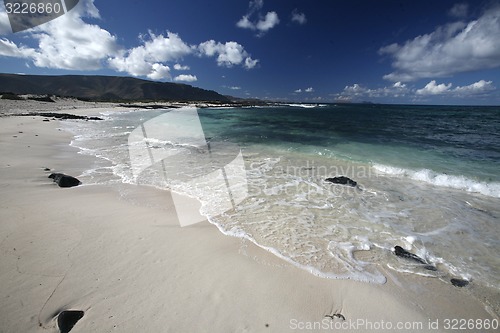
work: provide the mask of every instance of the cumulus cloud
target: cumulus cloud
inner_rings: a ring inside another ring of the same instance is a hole
[[[314,91],[313,87],[307,87],[309,88],[302,89],[300,88],[295,90],[294,93],[300,93],[304,92],[309,93],[315,92]]]
[[[250,21],[247,15],[245,15],[238,21],[236,25],[241,28],[255,30],[256,28],[255,24]]]
[[[0,41],[0,55],[9,57],[24,58],[28,58],[32,57],[37,53],[34,49],[23,46],[19,46],[14,43],[6,38],[1,38]]]
[[[280,20],[276,12],[272,11],[267,12],[264,16],[260,14],[260,10],[263,6],[263,0],[258,0],[254,1],[250,1],[248,13],[241,18],[235,25],[240,28],[253,30],[258,32],[256,36],[261,36],[274,27],[279,24]],[[254,20],[250,19],[256,12],[260,19]]]
[[[259,30],[259,36],[276,26],[280,22],[277,13],[273,11],[266,13],[265,18],[262,18],[255,22],[250,21],[247,15],[243,16],[237,23],[237,27],[244,28],[254,30]]]
[[[452,83],[444,84],[445,83],[437,84],[435,80],[431,80],[424,88],[416,90],[416,95],[446,95],[444,94],[453,95],[459,97],[475,95],[481,94],[492,91],[496,89],[493,85],[492,81],[481,80],[472,84],[465,86],[458,86],[452,89]]]
[[[353,100],[359,100],[369,98],[376,98],[387,97],[396,98],[403,97],[407,96],[410,91],[406,84],[401,82],[397,82],[392,85],[380,88],[372,89],[368,88],[356,83],[351,86],[346,86],[341,93],[334,95],[338,100],[348,101]]]
[[[447,84],[441,83],[443,84],[436,84],[436,80],[433,80],[427,84],[424,88],[416,90],[416,94],[421,95],[433,95],[442,94],[446,92],[450,89],[452,85],[451,83]]]
[[[81,1],[72,11],[54,20],[27,31],[24,35],[33,40],[39,45],[35,48],[17,44],[3,37],[0,47],[0,55],[22,58],[30,60],[38,67],[74,70],[95,70],[101,68],[106,59],[117,52],[118,48],[116,37],[97,25],[85,23],[81,17],[99,18],[99,13],[92,0]]]
[[[244,50],[243,46],[233,41],[224,43],[216,42],[214,40],[210,40],[200,44],[197,48],[200,54],[211,57],[216,55],[216,59],[219,66],[230,67],[237,65],[243,64],[244,68],[250,69],[256,66],[258,61],[251,58],[249,54]]]
[[[446,77],[458,73],[500,67],[500,18],[500,4],[487,9],[478,19],[467,23],[459,21],[439,27],[431,33],[415,37],[401,45],[397,43],[385,46],[379,50],[379,54],[389,56],[392,60],[392,65],[395,71],[384,76],[384,79],[396,82],[401,81],[405,82],[425,78]],[[459,9],[455,9],[456,15]]]
[[[12,32],[12,31],[8,17],[7,13],[4,11],[3,6],[0,6],[0,35],[5,35]]]
[[[420,89],[409,87],[405,83],[397,82],[389,86],[373,89],[358,84],[354,84],[350,86],[345,86],[342,92],[333,95],[337,100],[346,101],[359,101],[369,99],[387,98],[391,99],[420,100],[423,98],[433,96],[445,96],[448,98],[478,97],[490,93],[496,89],[492,81],[481,80],[469,85],[453,87],[453,83],[437,83],[436,80],[432,80]]]
[[[192,82],[197,81],[197,77],[194,75],[190,75],[183,74],[176,76],[174,79],[174,81],[187,82]]]
[[[143,41],[143,45],[138,46],[129,50],[123,51],[121,55],[109,58],[109,65],[114,69],[121,72],[125,72],[134,76],[146,76],[151,79],[157,80],[170,78],[170,68],[164,64],[166,62],[179,59],[188,54],[192,53],[192,48],[188,45],[176,34],[171,32],[167,32],[167,36],[161,35],[156,35],[149,31],[149,37]]]
[[[481,80],[479,81],[467,86],[459,86],[454,89],[458,94],[463,95],[480,94],[495,90],[496,88],[493,84],[493,83],[494,82],[490,81]]]
[[[306,17],[304,13],[300,13],[297,9],[294,9],[294,10],[292,13],[291,21],[300,25],[302,25],[306,23],[307,21]]]
[[[177,70],[181,71],[182,70],[189,70],[190,68],[190,67],[186,65],[184,66],[177,63],[177,64],[174,65],[174,69]]]
[[[126,49],[119,45],[117,37],[95,24],[90,24],[84,21],[85,18],[100,19],[100,14],[94,4],[94,0],[81,0],[77,6],[66,14],[56,19],[16,35],[21,37],[20,42],[4,37],[0,39],[0,56],[17,58],[27,60],[27,66],[33,64],[37,67],[56,69],[77,70],[87,71],[108,68],[134,76],[145,77],[154,80],[171,79],[171,66],[176,70],[190,70],[189,66],[177,62],[187,56],[200,55],[215,56],[219,66],[230,67],[236,65],[240,65],[248,69],[254,68],[258,63],[258,59],[253,59],[243,46],[233,41],[224,43],[216,42],[212,40],[196,45],[191,45],[182,40],[178,34],[171,32],[164,34],[155,34],[151,31],[144,35],[140,35],[140,42],[138,46]],[[7,27],[10,33],[10,27],[6,13],[0,5],[0,34],[4,33]],[[173,80],[195,81],[196,75],[178,76]],[[255,11],[262,7],[262,1],[256,0],[254,5]],[[27,45],[22,43],[26,41]]]
[[[153,80],[161,80],[161,79],[170,77],[170,69],[168,66],[158,63],[154,63],[151,67],[151,69],[147,75],[147,77]]]
[[[252,68],[256,65],[258,60],[253,60],[241,44],[232,41],[230,42],[222,43],[211,40],[195,45],[189,45],[184,42],[177,33],[168,32],[167,36],[154,34],[149,31],[149,37],[143,41],[143,45],[124,51],[121,55],[109,59],[109,65],[114,69],[118,71],[125,72],[134,76],[147,76],[148,78],[157,80],[170,78],[169,68],[165,63],[183,58],[185,56],[193,54],[205,55],[211,57],[215,55],[219,66],[230,67],[237,65],[241,65],[248,69]],[[195,76],[189,75],[180,75],[173,79],[192,82]],[[190,66],[183,66],[177,63],[173,66],[175,70],[188,70]],[[161,67],[161,71],[156,69]]]
[[[257,59],[252,59],[251,57],[247,57],[245,60],[245,62],[244,67],[248,69],[252,69],[253,68],[258,64],[259,60]]]

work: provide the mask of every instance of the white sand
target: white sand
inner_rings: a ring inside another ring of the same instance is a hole
[[[58,129],[58,121],[43,122],[41,117],[2,117],[0,124],[0,332],[58,332],[56,316],[61,310],[70,309],[82,310],[86,313],[70,332],[289,332],[317,325],[328,331],[338,331],[339,324],[353,332],[369,331],[369,323],[374,328],[392,325],[394,332],[398,323],[423,326],[406,331],[437,332],[428,326],[436,324],[444,332],[445,319],[492,319],[495,314],[485,310],[485,305],[473,298],[467,288],[457,288],[436,279],[414,277],[385,271],[388,281],[385,285],[374,285],[352,281],[321,279],[288,264],[248,242],[222,235],[216,227],[206,222],[183,228],[179,225],[169,192],[146,187],[126,185],[61,188],[51,182],[43,168],[78,176],[92,163],[92,159],[78,154],[76,149],[69,147],[70,135]],[[64,112],[91,115],[93,110],[83,108]],[[341,313],[346,320],[324,318],[335,313]],[[4,104],[4,110],[13,106]]]

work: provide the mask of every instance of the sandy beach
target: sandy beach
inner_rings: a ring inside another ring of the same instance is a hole
[[[72,135],[60,129],[60,122],[85,120],[56,120],[44,121],[44,117],[14,115],[22,112],[47,111],[94,116],[105,110],[120,109],[112,104],[97,104],[67,100],[51,103],[0,100],[2,113],[10,115],[0,117],[0,192],[0,332],[58,332],[57,317],[62,310],[81,310],[85,313],[70,332],[247,332],[344,331],[348,332],[385,331],[432,332],[450,330],[455,320],[473,324],[471,331],[485,331],[477,325],[498,320],[498,306],[472,296],[473,284],[464,288],[459,288],[435,279],[400,274],[381,268],[388,281],[383,285],[320,278],[291,265],[247,241],[224,235],[207,221],[187,227],[181,227],[169,192],[148,187],[123,184],[115,185],[86,185],[70,188],[60,188],[47,177],[52,172],[60,172],[77,177],[93,164],[93,158],[79,154],[77,149],[69,146]],[[194,215],[199,205],[194,199],[190,204]]]

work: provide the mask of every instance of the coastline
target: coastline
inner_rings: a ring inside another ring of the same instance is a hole
[[[57,331],[55,317],[63,309],[85,310],[85,315],[71,332],[107,331],[133,332],[140,326],[144,331],[187,331],[288,332],[320,323],[323,331],[332,331],[335,325],[355,332],[370,331],[366,324],[378,325],[404,323],[421,323],[423,328],[412,331],[445,331],[445,319],[496,319],[492,310],[488,314],[483,304],[471,296],[467,289],[445,285],[437,279],[415,277],[382,270],[389,280],[383,286],[346,280],[331,280],[319,278],[288,264],[247,241],[222,235],[216,227],[206,222],[183,228],[179,225],[169,191],[130,185],[90,185],[62,190],[50,182],[46,168],[78,177],[93,162],[91,157],[78,154],[78,150],[69,146],[71,135],[58,129],[60,120],[44,122],[42,117],[0,117],[0,153],[2,157],[0,184],[3,199],[0,205],[0,262],[1,299],[0,326],[7,332]],[[92,116],[113,105],[81,104],[75,109],[69,105],[36,102],[17,108],[23,112],[47,110]],[[438,322],[437,330],[430,326]],[[366,323],[352,326],[351,322]]]

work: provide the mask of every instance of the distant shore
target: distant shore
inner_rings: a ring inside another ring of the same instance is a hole
[[[47,177],[52,172],[61,172],[77,177],[95,163],[93,158],[79,154],[77,149],[69,146],[72,135],[60,129],[60,122],[86,120],[61,120],[44,117],[18,116],[23,113],[38,112],[65,113],[89,117],[99,116],[102,111],[110,112],[131,109],[119,103],[98,103],[59,98],[54,103],[29,100],[0,100],[0,193],[0,327],[2,332],[57,332],[57,315],[64,310],[81,310],[85,313],[70,332],[165,332],[248,332],[339,331],[343,332],[390,331],[428,332],[449,331],[456,320],[474,325],[469,331],[496,331],[480,329],[479,324],[498,322],[499,318],[495,311],[471,296],[467,289],[441,283],[438,279],[415,277],[380,268],[388,280],[383,286],[347,280],[322,279],[289,264],[247,241],[222,235],[217,228],[206,221],[189,227],[180,228],[170,192],[147,187],[123,184],[107,185],[83,185],[71,188],[59,188]],[[141,108],[158,104],[133,103],[133,108]],[[199,203],[192,200],[193,214],[197,214]],[[174,107],[178,104],[159,104]]]

